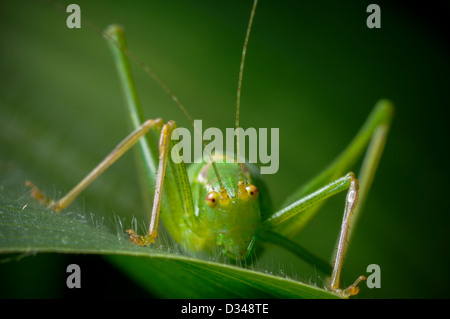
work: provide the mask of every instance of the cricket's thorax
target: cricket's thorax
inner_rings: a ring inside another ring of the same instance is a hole
[[[194,200],[195,214],[189,218],[185,218],[185,230],[183,242],[186,248],[195,251],[206,251],[212,254],[223,252],[232,257],[245,258],[252,249],[256,229],[261,223],[260,201],[258,197],[258,190],[247,167],[242,164],[242,174],[239,167],[236,163],[227,163],[223,160],[223,163],[217,162],[216,164],[223,186],[226,191],[227,200],[223,200],[218,179],[211,164],[205,163],[191,165],[188,169],[188,173],[191,183],[192,195]],[[244,183],[239,184],[241,175]]]

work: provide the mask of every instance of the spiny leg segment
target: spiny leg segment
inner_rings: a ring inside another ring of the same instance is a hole
[[[366,276],[361,276],[350,286],[343,291],[340,287],[340,282],[341,274],[350,227],[351,218],[357,206],[359,195],[359,186],[358,181],[352,174],[349,189],[347,193],[344,212],[338,244],[334,262],[333,271],[331,277],[330,289],[335,292],[347,297],[355,295],[360,291],[358,285],[361,280],[366,280]]]
[[[148,233],[142,236],[137,234],[134,230],[130,229],[126,231],[130,236],[131,241],[135,244],[142,246],[147,246],[154,243],[156,236],[157,238],[162,197],[163,187],[167,164],[170,145],[170,137],[172,132],[176,127],[175,121],[170,121],[165,125],[163,126],[160,137],[159,148],[159,161],[153,205]]]
[[[162,197],[162,192],[169,150],[171,133],[176,128],[176,124],[173,120],[163,125],[162,119],[150,120],[144,122],[139,128],[135,130],[116,146],[88,175],[63,197],[56,201],[49,198],[35,185],[28,180],[24,184],[32,189],[31,196],[40,203],[48,207],[55,212],[59,212],[68,207],[79,195],[88,186],[95,180],[109,167],[144,136],[149,130],[155,127],[161,129],[159,147],[159,163],[157,175],[154,199],[149,229],[147,235],[141,236],[137,235],[133,230],[126,230],[130,237],[131,241],[139,245],[148,245],[152,243],[157,236],[158,228],[159,215]]]

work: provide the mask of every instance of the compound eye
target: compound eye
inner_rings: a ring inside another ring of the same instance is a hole
[[[213,209],[217,207],[219,203],[220,196],[218,192],[214,191],[210,191],[212,192],[209,192],[206,198],[206,202],[209,207]]]
[[[254,199],[258,198],[259,191],[257,187],[251,184],[246,187],[246,190],[250,199],[254,200]]]

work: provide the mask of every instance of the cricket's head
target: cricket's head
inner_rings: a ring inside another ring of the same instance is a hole
[[[255,230],[260,222],[260,215],[259,204],[257,200],[258,196],[258,190],[255,185],[239,181],[237,188],[217,192],[213,190],[208,193],[205,200],[209,211],[210,216],[214,216],[215,221],[211,226],[213,232],[217,235],[216,244],[220,246],[221,251],[225,254],[234,259],[241,259],[245,258],[251,253],[253,246]]]
[[[248,257],[252,250],[254,241],[254,236],[257,229],[261,224],[261,195],[258,186],[253,180],[246,166],[242,164],[242,170],[234,163],[215,163],[221,178],[221,183],[217,180],[214,169],[208,164],[204,165],[197,177],[197,182],[202,183],[199,199],[199,204],[198,219],[202,221],[209,230],[210,246],[214,246],[232,259],[244,259]]]

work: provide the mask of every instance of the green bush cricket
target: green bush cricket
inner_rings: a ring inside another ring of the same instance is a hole
[[[160,217],[171,235],[182,247],[193,251],[220,252],[233,259],[247,259],[253,252],[261,250],[260,242],[272,242],[287,249],[331,275],[329,289],[345,297],[359,293],[358,284],[364,277],[359,277],[354,284],[345,289],[340,288],[340,275],[350,228],[366,197],[384,147],[393,112],[391,102],[383,100],[378,103],[356,136],[344,151],[332,162],[330,166],[310,182],[297,190],[287,200],[281,209],[275,210],[271,207],[266,188],[254,166],[246,164],[215,163],[216,158],[210,163],[191,164],[187,169],[185,163],[175,163],[170,155],[175,142],[170,139],[176,127],[175,121],[164,122],[160,119],[146,120],[136,94],[128,58],[134,58],[165,89],[192,122],[188,112],[171,91],[154,74],[146,65],[140,62],[126,47],[123,28],[113,25],[106,30],[105,36],[112,50],[132,120],[134,131],[117,146],[103,161],[64,197],[56,201],[49,200],[32,182],[27,184],[33,188],[32,196],[56,211],[62,211],[94,180],[132,146],[139,142],[146,164],[146,178],[149,191],[155,188],[153,206],[148,234],[140,236],[133,230],[127,231],[133,243],[145,246],[152,244],[158,233],[158,225]],[[347,195],[339,240],[333,266],[319,259],[290,239],[314,214],[326,199],[345,190]],[[254,2],[243,48],[237,94],[236,129],[239,125],[240,94],[246,50],[257,1]],[[367,147],[366,153],[358,179],[348,169]]]

